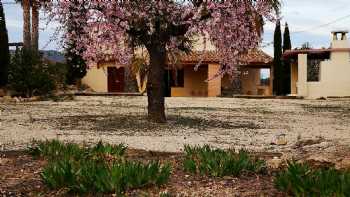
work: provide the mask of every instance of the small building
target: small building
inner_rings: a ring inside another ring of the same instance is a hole
[[[335,31],[331,33],[333,38],[329,49],[311,49],[289,50],[284,53],[284,58],[291,60],[291,93],[294,95],[310,99],[324,98],[329,97],[345,97],[350,96],[350,44],[347,38],[347,31]]]
[[[231,78],[227,75],[207,81],[217,74],[220,67],[218,55],[213,51],[207,51],[203,53],[196,52],[180,57],[180,63],[175,70],[170,66],[166,66],[166,73],[164,77],[165,90],[164,95],[174,97],[216,97],[225,94],[230,94],[234,91]],[[245,65],[241,65],[241,94],[246,95],[263,95],[268,96],[272,95],[272,58],[260,50],[252,50],[245,56],[243,61],[248,63]],[[125,84],[126,70],[123,66],[117,65],[112,61],[109,61],[100,63],[96,66],[89,69],[87,75],[83,78],[82,82],[87,85],[96,92],[125,92]],[[201,61],[201,64],[196,72],[194,68]]]

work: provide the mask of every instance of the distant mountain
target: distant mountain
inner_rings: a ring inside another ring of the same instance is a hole
[[[43,55],[44,58],[52,62],[57,62],[64,63],[66,61],[65,58],[64,54],[61,52],[53,50],[49,50],[45,51],[40,51]]]
[[[51,61],[49,62],[54,62],[65,63],[65,57],[63,53],[59,51],[51,50],[43,50],[45,51],[40,51],[42,54],[44,59]],[[13,56],[15,54],[15,50],[10,50],[10,52]]]

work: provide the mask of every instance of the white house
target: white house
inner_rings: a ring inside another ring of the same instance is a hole
[[[286,51],[283,57],[292,60],[291,71],[291,94],[309,99],[313,99],[331,97],[346,97],[350,96],[350,44],[347,38],[347,31],[335,31],[331,33],[333,38],[329,49],[315,49],[293,50]]]

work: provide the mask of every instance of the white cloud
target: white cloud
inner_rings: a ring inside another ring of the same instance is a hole
[[[329,46],[331,37],[330,32],[334,30],[345,29],[350,29],[350,8],[349,0],[331,0],[333,1],[325,0],[283,0],[281,13],[282,19],[282,24],[288,22],[291,34],[292,43],[293,47],[298,47],[306,42],[310,42],[313,47],[317,48]],[[271,42],[273,39],[273,33],[275,25],[268,22],[265,26],[264,42]],[[349,16],[344,19],[322,27],[319,26],[326,24],[340,18],[345,16]],[[264,49],[264,50],[271,55],[273,54],[273,48],[271,46]],[[299,33],[294,33],[294,32],[306,31]]]

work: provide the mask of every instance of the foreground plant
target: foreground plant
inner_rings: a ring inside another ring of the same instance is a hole
[[[85,151],[76,144],[70,143],[65,144],[55,139],[53,140],[37,141],[33,141],[31,145],[28,149],[29,149],[29,153],[37,157],[42,157],[46,158],[50,160],[62,159],[63,158],[71,158],[78,159],[82,157],[84,152]]]
[[[65,158],[70,158],[76,160],[89,158],[93,158],[97,159],[110,157],[116,159],[121,157],[124,155],[127,148],[124,144],[113,145],[109,144],[105,144],[100,141],[97,145],[90,147],[82,147],[76,144],[72,143],[63,143],[58,140],[54,139],[55,140],[37,141],[33,141],[31,146],[29,148],[29,153],[34,156],[38,156],[46,158],[51,160],[55,160]]]
[[[46,158],[49,162],[43,171],[41,175],[44,182],[50,189],[59,189],[66,188],[69,192],[80,193],[114,193],[119,195],[129,189],[139,188],[156,185],[159,186],[164,184],[168,181],[171,171],[170,165],[166,164],[162,165],[158,162],[143,163],[135,161],[128,161],[123,158],[127,148],[124,144],[115,145],[105,144],[101,142],[94,146],[90,147],[83,147],[73,143],[63,143],[57,140],[47,140],[45,141],[35,141],[28,151],[34,156],[38,156]]]
[[[202,147],[197,146],[193,147],[185,145],[185,158],[183,162],[184,170],[191,173],[198,173],[212,176],[216,177],[231,176],[238,176],[244,172],[248,172],[259,173],[265,171],[266,167],[265,161],[253,158],[247,152],[242,150],[238,153],[236,153],[232,150],[224,150],[211,148],[208,144]]]
[[[56,189],[67,188],[69,192],[80,193],[110,193],[121,194],[127,190],[130,189],[140,188],[154,185],[159,186],[164,184],[168,181],[171,171],[170,165],[161,165],[157,162],[153,162],[146,164],[138,162],[131,162],[127,161],[119,162],[113,162],[111,165],[106,162],[93,160],[81,160],[77,161],[66,159],[51,163],[45,168],[42,174],[43,181],[52,189]]]
[[[331,168],[326,169],[324,168],[317,169],[313,169],[306,164],[301,164],[294,162],[288,162],[287,169],[281,172],[276,176],[275,183],[276,188],[282,191],[294,196],[307,197],[345,197],[350,196],[350,171],[344,172]]]

